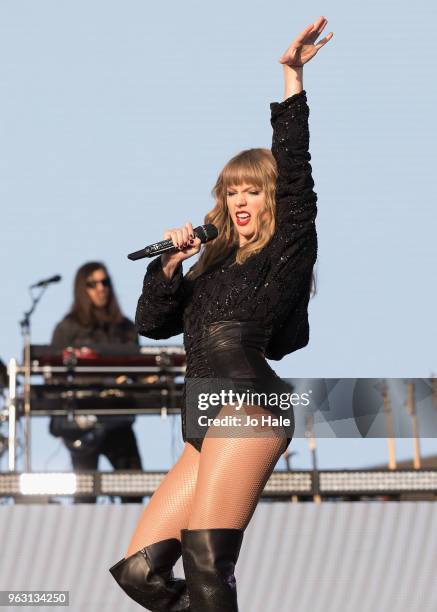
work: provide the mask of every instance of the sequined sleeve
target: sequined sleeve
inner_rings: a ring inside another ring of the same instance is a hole
[[[182,333],[183,325],[184,295],[182,265],[177,268],[171,280],[167,279],[163,274],[160,255],[150,263],[144,278],[142,293],[138,301],[135,320],[135,325],[139,334],[146,337],[156,339],[163,339]]]
[[[281,102],[271,104],[271,123],[273,128],[272,151],[278,166],[278,176],[276,186],[276,227],[274,235],[265,250],[269,264],[268,280],[260,289],[258,296],[259,304],[265,305],[265,312],[258,306],[258,315],[262,315],[265,321],[269,316],[273,326],[273,335],[269,349],[269,358],[278,358],[291,350],[290,345],[303,346],[307,341],[308,330],[307,307],[310,292],[311,276],[317,256],[317,235],[315,226],[317,194],[313,191],[314,183],[311,172],[309,148],[309,132],[308,123],[309,111],[306,100],[306,92],[302,91]],[[291,343],[286,350],[282,350],[283,341]],[[301,330],[303,339],[291,341],[299,336]]]
[[[276,197],[277,225],[279,229],[284,223],[300,226],[313,223],[317,213],[316,203],[318,195],[313,191],[314,184],[310,162],[311,156],[309,152],[309,128],[308,124],[309,110],[307,103],[306,90],[293,95],[280,103],[275,102],[270,104],[271,116],[271,123],[273,130],[272,145],[271,149],[278,166],[278,176],[276,186]]]

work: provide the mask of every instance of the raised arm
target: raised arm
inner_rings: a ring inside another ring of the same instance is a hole
[[[320,17],[299,34],[279,60],[283,64],[284,78],[284,102],[271,104],[271,123],[273,128],[272,151],[278,166],[278,176],[276,188],[277,214],[278,227],[287,222],[292,224],[311,222],[315,220],[317,195],[313,189],[312,169],[310,164],[308,119],[309,115],[306,92],[303,88],[303,67],[334,34],[329,34],[315,45],[316,40],[328,22],[324,17]]]
[[[301,92],[293,95],[281,103],[271,103],[271,123],[273,128],[272,149],[278,168],[278,175],[276,183],[276,211],[278,228],[285,223],[300,223],[315,220],[317,196],[313,189],[314,183],[312,176],[312,168],[310,163],[308,118],[309,112],[305,89]]]

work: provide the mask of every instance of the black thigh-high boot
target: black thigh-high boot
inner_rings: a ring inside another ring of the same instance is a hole
[[[122,559],[109,570],[112,575],[119,585],[132,599],[152,612],[187,612],[191,610],[187,588],[185,580],[175,578],[172,569],[181,554],[181,543],[175,538],[160,541],[147,546],[126,559]]]
[[[242,543],[244,531],[239,529],[221,528],[207,529],[181,530],[182,557],[192,612],[238,612],[237,591],[234,571]]]

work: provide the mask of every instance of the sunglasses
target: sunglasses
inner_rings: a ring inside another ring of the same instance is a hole
[[[98,284],[102,284],[105,287],[110,287],[111,284],[110,277],[103,278],[105,279],[95,281],[91,280],[92,281],[86,281],[86,286],[89,288],[94,289],[96,288]]]

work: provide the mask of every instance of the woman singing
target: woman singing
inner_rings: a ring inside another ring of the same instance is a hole
[[[238,610],[234,571],[245,532],[265,485],[282,453],[289,446],[294,430],[294,418],[289,429],[262,417],[280,415],[278,406],[247,402],[237,410],[242,422],[249,416],[252,427],[225,423],[225,417],[237,414],[233,403],[216,405],[208,426],[198,426],[199,398],[225,381],[231,390],[239,389],[260,392],[267,387],[281,388],[281,382],[265,359],[278,359],[308,343],[307,308],[317,250],[315,222],[317,211],[310,161],[307,96],[303,86],[303,67],[333,36],[332,32],[316,43],[328,20],[321,16],[297,37],[279,60],[283,65],[285,84],[284,101],[270,104],[273,131],[272,150],[259,148],[242,151],[225,164],[213,189],[216,205],[204,220],[217,226],[218,237],[204,246],[198,260],[184,277],[181,262],[198,253],[201,245],[190,224],[164,232],[177,249],[154,259],[148,267],[136,315],[138,333],[154,339],[167,338],[183,332],[187,361],[186,379],[182,419],[183,451],[176,465],[169,471],[143,511],[125,557],[109,570],[128,595],[152,612],[234,612]],[[186,580],[174,578],[172,567],[182,553]]]

